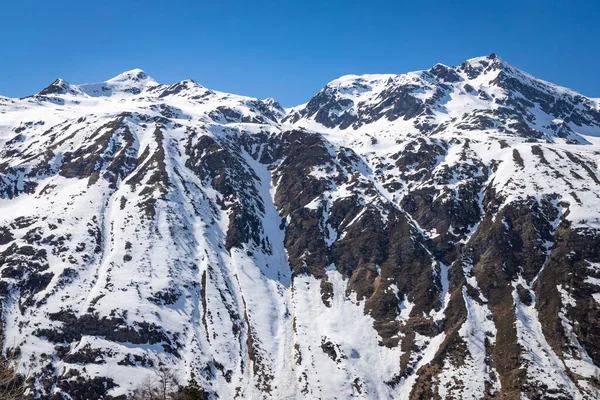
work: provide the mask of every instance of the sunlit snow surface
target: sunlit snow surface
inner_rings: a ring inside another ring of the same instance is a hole
[[[138,344],[86,334],[69,347],[70,354],[89,346],[105,351],[104,363],[77,364],[54,360],[57,375],[74,368],[86,377],[107,376],[119,385],[110,394],[125,394],[151,373],[149,367],[123,365],[122,358],[138,356],[167,365],[186,380],[193,376],[224,399],[235,398],[397,398],[408,399],[421,367],[432,361],[446,335],[417,336],[418,358],[414,371],[395,385],[387,384],[398,372],[402,349],[381,346],[372,319],[354,293],[347,293],[347,282],[334,267],[325,272],[334,288],[330,308],[321,301],[320,281],[310,276],[291,277],[279,212],[273,203],[278,184],[272,180],[271,169],[244,150],[239,155],[250,172],[261,204],[261,237],[268,241],[270,252],[251,245],[226,252],[224,245],[230,214],[217,206],[219,193],[187,167],[186,143],[207,135],[224,144],[231,135],[273,135],[300,127],[323,134],[335,154],[343,145],[360,155],[356,178],[373,184],[377,193],[361,193],[361,204],[391,204],[398,208],[403,196],[425,182],[402,182],[402,190],[391,194],[383,184],[402,179],[397,168],[376,173],[378,163],[394,164],[393,155],[405,149],[408,140],[422,135],[411,120],[381,118],[354,128],[327,127],[310,117],[288,119],[307,105],[285,110],[274,107],[272,99],[262,101],[209,90],[192,81],[161,86],[140,70],[132,70],[103,83],[76,86],[59,80],[58,84],[65,92],[21,99],[0,98],[0,161],[15,169],[0,178],[23,192],[26,172],[44,163],[50,166],[37,175],[35,192],[0,199],[0,226],[11,226],[20,217],[34,221],[30,226],[10,229],[21,245],[27,233],[37,227],[44,235],[67,236],[66,254],[55,254],[50,243],[41,245],[47,252],[48,270],[54,277],[44,290],[34,295],[36,306],[21,311],[17,294],[2,301],[6,348],[20,346],[24,369],[39,370],[50,361],[56,345],[35,335],[36,330],[62,325],[48,316],[68,309],[77,317],[91,312],[99,318],[123,318],[129,326],[144,322],[160,326],[180,347],[177,354],[166,352],[161,343]],[[473,80],[461,71],[459,81],[449,86],[427,121],[445,126],[427,135],[427,141],[446,140],[451,146],[438,159],[433,173],[463,162],[495,168],[487,183],[507,203],[556,193],[574,226],[600,229],[599,191],[590,174],[600,175],[600,127],[570,125],[575,141],[557,137],[550,127],[563,122],[535,107],[531,125],[546,135],[544,141],[531,142],[494,126],[481,130],[466,130],[460,126],[474,110],[495,110],[499,104],[488,99],[505,97],[503,89],[491,84],[498,71],[486,71]],[[485,341],[495,342],[496,328],[484,299],[474,299],[462,290],[468,315],[459,332],[470,353],[459,368],[447,362],[439,376],[441,397],[480,398],[486,384],[499,391],[499,382],[487,379],[494,370],[485,363]],[[580,348],[581,357],[561,361],[545,340],[535,307],[522,304],[515,293],[516,327],[530,375],[551,387],[565,388],[576,398],[584,398],[567,373],[568,369],[588,378],[599,372],[573,335],[573,346]],[[141,161],[113,188],[103,178],[90,185],[87,179],[66,178],[57,174],[64,154],[78,150],[93,151],[93,141],[105,132],[101,128],[125,112],[124,122],[134,139],[125,151],[124,136],[115,134],[105,155],[114,157],[126,151]],[[328,84],[325,91],[349,102],[331,113],[332,118],[348,113],[358,115],[382,101],[381,93],[391,86],[414,85],[414,97],[424,101],[432,98],[439,82],[423,71],[401,75],[345,76]],[[170,184],[163,194],[147,172],[136,185],[130,183],[139,171],[159,168],[148,156],[162,150]],[[305,207],[314,210],[325,204],[324,214],[334,201],[350,196],[351,187],[335,184]],[[442,285],[441,311],[431,316],[440,321],[449,300],[448,266],[433,259],[433,268]],[[247,356],[249,330],[260,346],[261,371],[257,374]],[[569,90],[546,84],[518,71],[518,80],[543,87],[555,96],[574,95]],[[331,228],[325,215],[323,227],[328,246],[346,235]],[[323,164],[309,173],[317,179],[329,179],[336,166]],[[148,300],[171,290],[181,295],[173,305]],[[140,202],[156,198],[155,213],[150,219],[141,215]],[[433,186],[452,191],[469,182],[458,175],[448,183]],[[225,107],[251,119],[232,121],[227,114],[213,114],[218,107]],[[458,395],[446,388],[456,379],[470,382]],[[408,318],[414,304],[403,298],[399,319]],[[320,348],[328,341],[334,344],[338,359],[334,360]],[[589,277],[589,284],[597,288],[594,298],[600,307],[600,279]],[[424,230],[411,221],[423,236],[434,239],[438,233]],[[564,306],[569,305],[569,294],[560,287]],[[470,140],[468,159],[464,159],[464,139]],[[465,270],[468,283],[477,288],[477,281]],[[69,269],[76,271],[72,279],[61,279]],[[158,127],[164,134],[162,142],[154,134]],[[534,145],[540,148],[546,162],[533,150]],[[52,148],[50,160],[40,156]],[[573,331],[567,320],[563,320],[564,329]],[[575,154],[581,162],[575,162],[566,153]],[[364,216],[360,212],[348,226]],[[0,253],[11,244],[0,245]],[[472,59],[475,68],[481,60]]]

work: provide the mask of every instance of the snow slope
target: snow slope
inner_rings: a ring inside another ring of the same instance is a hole
[[[261,100],[214,91],[188,80],[169,85],[159,84],[141,70],[131,70],[100,84],[72,85],[60,79],[36,95],[21,99],[0,98],[0,290],[4,350],[19,347],[23,371],[31,367],[34,398],[81,399],[125,396],[160,364],[173,368],[183,386],[193,377],[211,398],[469,398],[597,398],[600,354],[599,304],[600,254],[600,116],[598,101],[532,77],[492,54],[451,67],[438,64],[429,70],[399,75],[349,75],[330,82],[306,104],[286,110],[272,99]]]

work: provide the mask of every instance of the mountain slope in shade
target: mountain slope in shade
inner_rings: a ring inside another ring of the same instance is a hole
[[[286,110],[273,99],[260,100],[210,90],[191,80],[161,85],[140,70],[129,71],[100,84],[73,85],[59,79],[36,95],[21,99],[0,98],[0,291],[4,350],[18,348],[23,369],[31,368],[35,398],[90,399],[125,396],[160,364],[175,370],[182,384],[193,378],[213,398],[459,398],[596,399],[600,394],[600,113],[599,101],[532,77],[492,54],[449,67],[439,64],[429,70],[399,75],[345,76],[329,83],[306,104]]]

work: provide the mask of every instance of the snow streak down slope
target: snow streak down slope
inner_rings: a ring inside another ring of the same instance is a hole
[[[599,395],[600,331],[600,171],[600,113],[597,101],[533,78],[491,54],[451,68],[438,64],[429,70],[401,75],[346,76],[330,83],[305,105],[287,112],[276,103],[216,92],[190,81],[161,86],[140,70],[129,71],[101,84],[73,85],[59,79],[35,97],[0,100],[0,288],[4,350],[18,346],[24,369],[33,366],[32,394],[37,398],[76,399],[125,396],[159,364],[175,369],[183,385],[193,377],[212,398],[486,398],[595,398]]]

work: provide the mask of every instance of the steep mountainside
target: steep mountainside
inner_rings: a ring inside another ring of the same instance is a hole
[[[326,85],[307,104],[286,110],[272,99],[260,100],[217,92],[189,80],[170,85],[158,84],[141,70],[132,70],[100,84],[73,85],[59,79],[36,95],[21,99],[0,98],[0,304],[3,350],[18,349],[22,370],[29,370],[35,399],[92,399],[124,397],[160,364],[174,370],[183,385],[192,377],[213,399],[293,399],[524,398],[597,399],[600,389],[600,102],[527,75],[492,54],[452,68],[439,64],[429,70],[399,75],[345,76]]]

